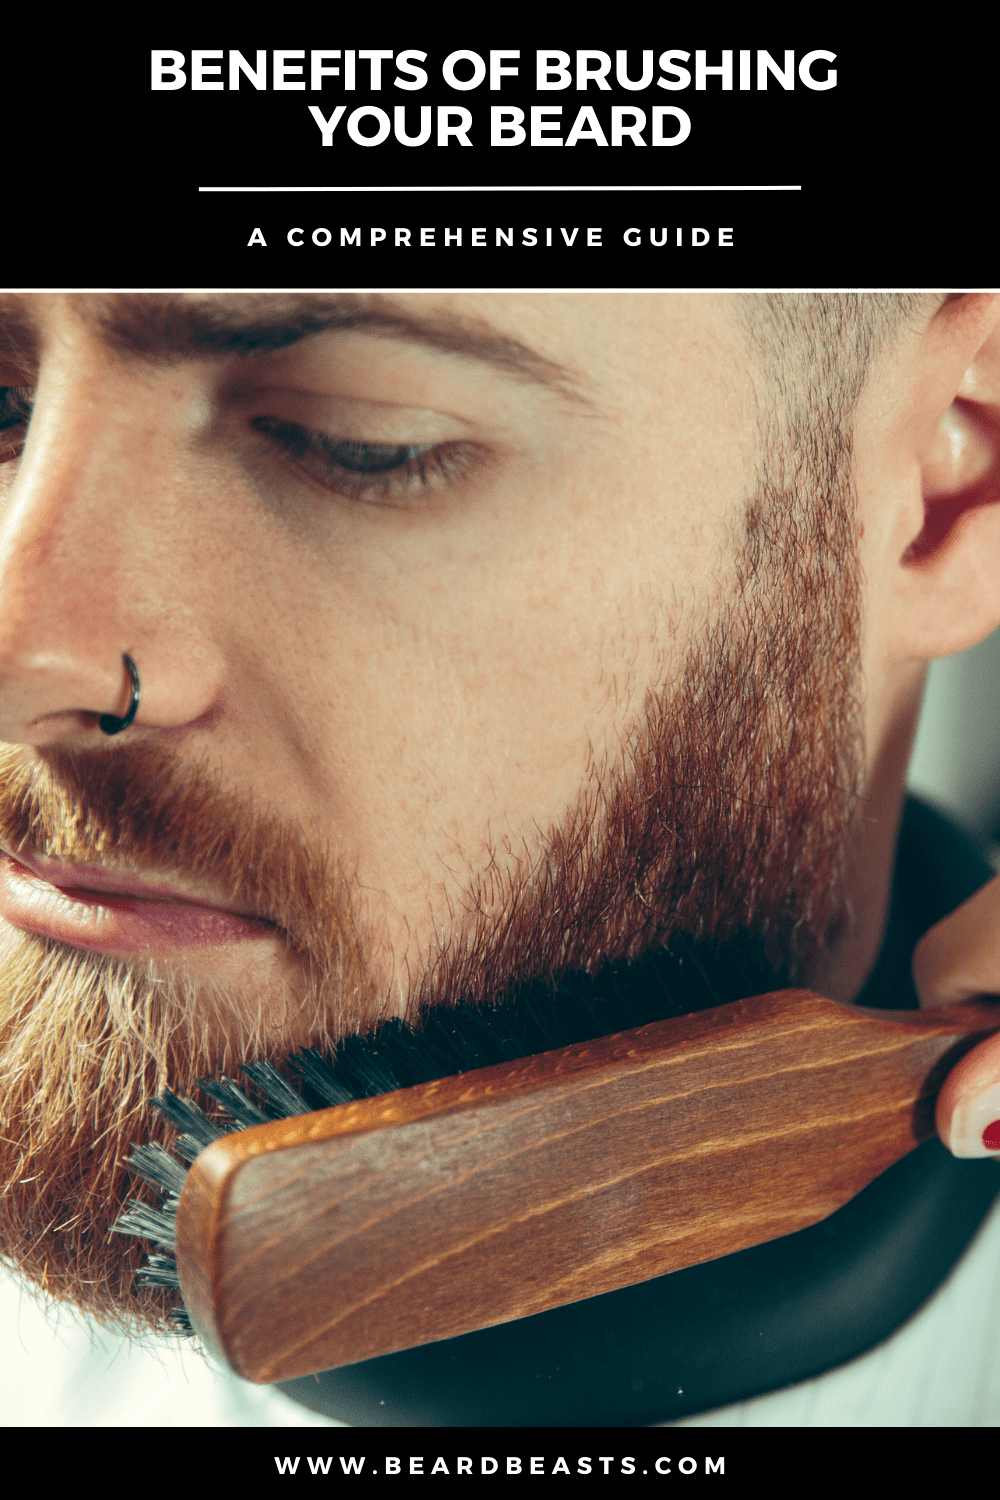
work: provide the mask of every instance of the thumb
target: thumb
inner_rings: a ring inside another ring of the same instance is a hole
[[[926,933],[914,952],[913,974],[921,1007],[953,1003],[983,995],[1000,996],[1000,877],[996,877]],[[965,1055],[948,1076],[937,1098],[936,1125],[942,1140],[956,1157],[1000,1158],[1000,1034],[985,1041]]]

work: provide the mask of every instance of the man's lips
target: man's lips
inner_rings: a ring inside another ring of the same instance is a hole
[[[20,929],[95,952],[126,955],[165,955],[183,948],[214,946],[275,936],[276,927],[245,912],[230,909],[163,884],[90,866],[64,864],[0,850],[0,917]]]

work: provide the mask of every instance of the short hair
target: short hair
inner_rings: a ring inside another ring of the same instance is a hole
[[[766,387],[757,394],[762,417],[771,422],[778,413],[796,426],[819,423],[843,432],[875,361],[909,332],[917,333],[949,297],[942,293],[833,292],[829,293],[741,293],[741,319]]]

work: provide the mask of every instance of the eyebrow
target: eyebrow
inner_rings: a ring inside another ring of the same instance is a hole
[[[215,295],[191,299],[172,294],[120,293],[80,296],[76,310],[93,325],[107,344],[121,352],[159,363],[171,363],[180,358],[259,356],[282,350],[316,334],[355,331],[399,339],[446,354],[492,366],[513,379],[541,386],[573,401],[588,404],[580,373],[498,330],[482,318],[439,307],[424,313],[385,294],[268,293]]]

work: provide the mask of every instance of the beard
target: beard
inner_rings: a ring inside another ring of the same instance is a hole
[[[557,988],[568,975],[598,975],[685,942],[711,954],[741,943],[760,956],[757,989],[814,981],[851,919],[847,893],[860,822],[862,750],[860,727],[860,582],[847,443],[831,438],[789,485],[763,482],[746,508],[726,600],[699,629],[673,682],[648,690],[642,719],[614,763],[592,766],[564,820],[545,835],[531,869],[501,876],[492,864],[469,885],[450,934],[411,969],[406,1017],[416,1025],[441,1006],[496,1004],[525,986]],[[133,1285],[142,1247],[109,1231],[134,1185],[123,1163],[134,1141],[169,1141],[170,1131],[147,1106],[163,1088],[189,1095],[201,1076],[231,1073],[242,1060],[280,1060],[307,1045],[330,1053],[340,1038],[369,1030],[390,1012],[376,940],[360,921],[356,889],[335,858],[303,829],[270,816],[159,748],[121,746],[90,753],[28,752],[9,746],[0,751],[0,839],[8,848],[51,858],[208,877],[237,906],[276,924],[305,981],[301,995],[277,1013],[268,996],[197,984],[150,962],[105,957],[5,927],[0,956],[0,1252],[55,1301],[69,1301],[118,1326],[165,1326],[174,1294]]]

